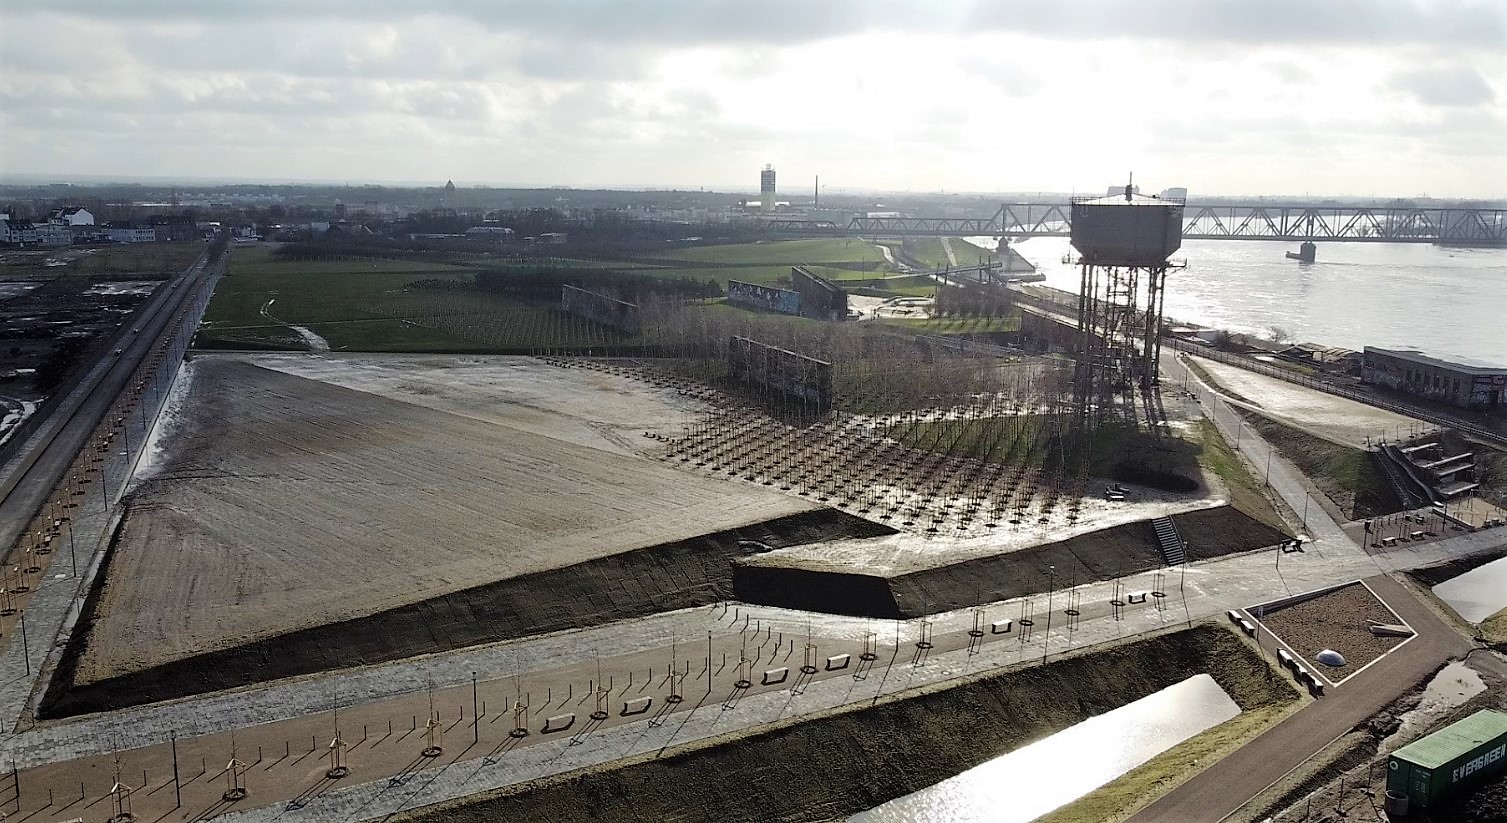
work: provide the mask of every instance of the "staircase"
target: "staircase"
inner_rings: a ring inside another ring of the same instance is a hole
[[[1187,562],[1183,543],[1172,520],[1167,517],[1160,517],[1152,520],[1153,525],[1163,558],[1169,566],[1176,566]]]

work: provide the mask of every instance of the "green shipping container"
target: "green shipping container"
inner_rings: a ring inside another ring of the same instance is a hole
[[[1507,714],[1492,710],[1482,710],[1391,753],[1389,760],[1387,789],[1407,796],[1412,807],[1426,808],[1463,785],[1467,785],[1502,771],[1507,765]]]

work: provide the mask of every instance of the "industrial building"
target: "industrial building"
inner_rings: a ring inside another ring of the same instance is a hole
[[[1365,347],[1361,365],[1361,382],[1400,391],[1463,408],[1478,410],[1493,410],[1501,407],[1507,396],[1507,368],[1460,360],[1454,362],[1431,357],[1417,350],[1393,350]]]
[[[1463,785],[1473,784],[1507,767],[1507,713],[1484,709],[1393,752],[1389,758],[1387,784],[1388,812],[1404,814],[1412,807],[1427,808]],[[1395,804],[1406,803],[1395,812]]]
[[[776,173],[772,165],[766,164],[760,175],[760,210],[764,213],[772,213],[776,207]]]

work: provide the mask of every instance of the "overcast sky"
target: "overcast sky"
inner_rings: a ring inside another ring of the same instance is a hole
[[[0,1],[0,173],[437,183],[517,185],[756,187],[761,165],[776,165],[782,190],[809,190],[815,174],[832,190],[847,188],[977,191],[1096,190],[1134,171],[1138,183],[1218,194],[1321,194],[1495,197],[1507,196],[1507,0],[927,0],[523,0],[248,0],[244,2],[70,0],[64,3]]]

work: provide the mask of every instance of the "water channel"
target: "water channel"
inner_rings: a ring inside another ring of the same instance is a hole
[[[920,791],[899,798],[849,818],[849,823],[1025,823],[1068,803],[1109,782],[1173,746],[1238,715],[1239,707],[1208,674],[1200,674],[1129,704],[1084,721]]]
[[[1465,620],[1471,623],[1479,623],[1497,612],[1507,608],[1507,556],[1433,586],[1432,592]]]

